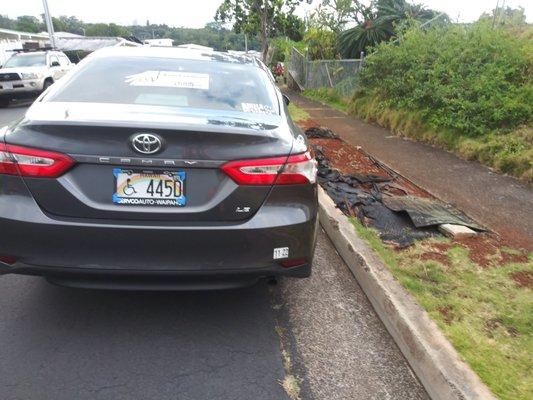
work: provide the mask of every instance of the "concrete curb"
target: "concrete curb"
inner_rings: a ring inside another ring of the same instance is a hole
[[[397,344],[428,393],[432,400],[453,399],[460,400],[480,399],[487,400],[496,398],[466,363],[461,360],[458,354],[429,316],[394,278],[388,269],[374,252],[356,233],[352,224],[323,190],[319,187],[319,212],[320,222],[339,253],[346,263],[373,306],[378,315]]]

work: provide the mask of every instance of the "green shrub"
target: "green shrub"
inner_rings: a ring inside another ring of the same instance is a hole
[[[418,29],[411,29],[403,35],[399,43],[388,43],[379,45],[376,52],[368,57],[358,79],[358,89],[354,100],[376,96],[386,107],[419,113],[424,123],[431,129],[446,130],[473,137],[496,132],[507,132],[531,121],[533,109],[533,92],[532,79],[533,43],[524,36],[516,36],[503,29],[491,29],[487,23],[478,23],[470,27],[460,26],[439,27],[425,31]]]
[[[530,127],[521,127],[516,130],[506,134],[490,134],[485,136],[480,140],[464,139],[459,146],[459,151],[465,158],[478,161],[492,166],[501,172],[512,174],[527,181],[533,181],[533,129]]]
[[[437,130],[432,129],[422,122],[421,112],[397,108],[392,108],[386,105],[377,96],[358,97],[350,101],[347,111],[358,116],[368,122],[375,122],[390,129],[396,134],[427,142],[455,152],[464,158],[482,163],[504,173],[512,175],[527,181],[533,181],[533,129],[529,126],[522,126],[508,132],[493,132],[480,136],[472,136],[462,135],[450,130],[441,129]],[[331,97],[324,100],[332,107],[339,108],[331,101]],[[322,101],[314,92],[309,97]],[[308,95],[306,90],[303,95]]]
[[[323,29],[311,28],[304,34],[304,40],[308,50],[308,56],[310,60],[333,59],[337,58],[337,50],[336,46],[337,40],[337,35],[335,32]]]
[[[279,37],[271,40],[270,45],[274,48],[274,52],[272,58],[272,64],[276,64],[278,62],[283,62],[287,63],[290,59],[291,53],[292,48],[294,47],[304,54],[306,50],[306,44],[303,42],[296,42],[289,39],[285,37]]]
[[[408,30],[397,43],[380,44],[375,53],[366,58],[365,66],[357,77],[357,89],[349,103],[348,111],[367,121],[372,121],[389,128],[397,134],[432,143],[456,152],[465,158],[477,161],[503,172],[533,182],[533,131],[531,127],[533,111],[533,87],[532,83],[533,57],[533,28],[529,27],[492,29],[483,21],[470,26],[454,26],[438,27],[425,31],[418,29]]]

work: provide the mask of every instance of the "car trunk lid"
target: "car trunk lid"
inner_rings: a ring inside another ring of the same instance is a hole
[[[242,113],[215,114],[208,117],[200,109],[177,112],[175,108],[65,103],[38,103],[29,110],[24,121],[5,138],[8,144],[59,152],[67,155],[77,162],[66,174],[54,179],[24,177],[25,182],[43,211],[61,217],[121,220],[192,221],[239,221],[250,217],[257,211],[270,191],[271,186],[240,186],[219,168],[229,160],[278,156],[288,156],[292,147],[292,135],[280,127],[281,116],[253,115],[247,117]],[[134,173],[153,174],[180,173],[185,177],[184,186],[185,206],[174,206],[118,204],[113,202],[116,186],[117,169]],[[132,147],[132,138],[145,132],[163,139],[163,148],[157,154],[143,155]]]

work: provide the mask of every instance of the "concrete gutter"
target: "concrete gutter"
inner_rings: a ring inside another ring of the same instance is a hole
[[[372,304],[376,312],[397,344],[428,393],[432,400],[456,399],[460,400],[480,399],[488,400],[496,398],[458,354],[426,312],[406,291],[394,278],[388,268],[365,242],[359,237],[350,221],[335,205],[329,196],[319,187],[319,215],[321,224]]]

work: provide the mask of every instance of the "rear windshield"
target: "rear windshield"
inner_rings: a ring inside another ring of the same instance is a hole
[[[45,66],[46,62],[45,54],[27,54],[25,55],[14,55],[8,60],[4,66],[4,68],[22,67]]]
[[[264,71],[252,65],[224,62],[146,57],[110,57],[93,59],[86,64],[71,78],[67,84],[47,98],[48,101],[65,102],[87,102],[150,105],[238,111],[253,113],[272,114],[279,112],[274,87]]]

